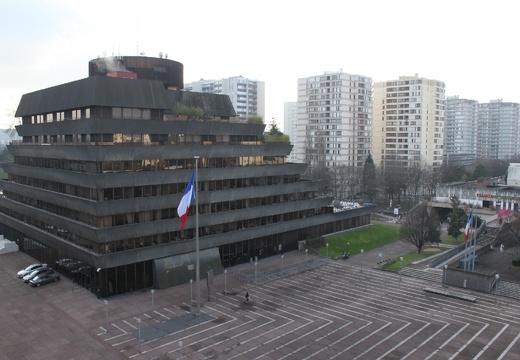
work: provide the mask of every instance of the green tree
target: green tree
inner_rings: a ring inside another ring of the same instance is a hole
[[[376,169],[373,160],[370,153],[365,160],[362,176],[362,180],[363,192],[367,197],[370,202],[373,202],[378,192],[377,184],[376,179]]]
[[[265,132],[263,135],[263,141],[268,142],[289,142],[290,140],[288,135],[283,134],[279,129],[274,117],[273,117],[271,122],[269,125],[269,131]]]
[[[401,237],[406,241],[416,246],[418,250],[419,254],[423,247],[428,243],[438,243],[440,240],[440,225],[438,217],[434,209],[425,204],[420,204],[413,209],[405,216],[400,229]]]
[[[452,210],[450,214],[450,221],[448,225],[448,232],[457,242],[457,238],[463,233],[460,228],[463,228],[465,224],[465,214],[464,210],[460,208],[461,204],[459,198],[456,196],[452,196],[450,199]]]
[[[488,174],[484,165],[482,164],[478,164],[475,168],[473,172],[472,177],[475,181],[476,180],[479,178],[488,176]]]

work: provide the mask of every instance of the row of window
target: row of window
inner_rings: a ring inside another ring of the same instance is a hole
[[[64,230],[26,216],[11,209],[3,208],[2,212],[19,220],[41,229],[49,233],[53,234],[96,253],[108,253],[127,250],[136,248],[192,239],[195,237],[195,229],[191,228],[180,231],[167,232],[154,235],[132,238],[100,244]],[[227,223],[201,227],[198,234],[202,237],[250,228],[264,226],[280,222],[291,221],[322,214],[322,209],[309,209],[298,211],[244,220]]]
[[[96,173],[140,171],[152,171],[182,169],[195,169],[195,159],[148,159],[128,161],[82,162],[72,160],[39,158],[14,156],[14,164],[26,166],[77,172]],[[284,164],[286,160],[285,156],[248,156],[244,157],[220,158],[200,158],[198,164],[199,168],[212,168],[237,167],[255,165],[263,165]]]

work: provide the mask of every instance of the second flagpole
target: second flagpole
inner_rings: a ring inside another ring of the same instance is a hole
[[[195,248],[196,254],[196,300],[197,304],[196,311],[196,316],[200,316],[200,265],[199,242],[199,224],[198,201],[198,164],[199,156],[194,156],[195,160],[195,205],[196,217],[195,215],[196,221],[196,241],[195,245],[196,249]]]

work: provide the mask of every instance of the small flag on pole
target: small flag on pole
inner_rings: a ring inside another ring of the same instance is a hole
[[[469,215],[465,229],[464,236],[465,242],[467,242],[469,238],[469,234],[471,226],[472,218],[472,209]]]
[[[195,172],[192,172],[190,179],[186,188],[183,196],[177,209],[178,214],[181,222],[181,230],[183,230],[187,217],[191,201],[195,199],[194,176]]]

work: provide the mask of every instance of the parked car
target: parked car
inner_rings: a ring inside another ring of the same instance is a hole
[[[37,276],[29,281],[31,285],[31,286],[36,287],[52,282],[56,282],[60,280],[60,275],[57,273],[53,271],[52,273],[40,274],[42,275]]]
[[[37,276],[48,273],[54,273],[54,270],[51,268],[45,267],[41,267],[24,276],[23,279],[24,283],[28,283],[29,281]]]
[[[23,278],[26,275],[37,269],[44,267],[47,267],[47,264],[37,263],[39,264],[33,264],[24,269],[19,271],[17,274],[19,278]]]
[[[82,266],[83,264],[81,261],[77,260],[73,260],[69,262],[68,262],[63,265],[63,268],[68,271],[72,271]]]
[[[56,268],[59,268],[64,267],[68,264],[75,261],[75,260],[68,258],[63,258],[61,259],[60,259],[55,262],[56,264]]]

